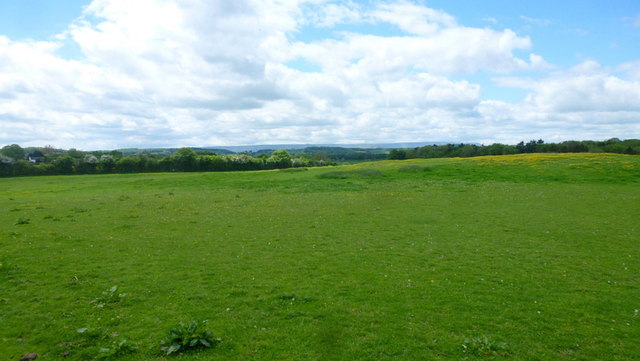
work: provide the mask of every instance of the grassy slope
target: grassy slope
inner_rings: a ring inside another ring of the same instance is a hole
[[[210,360],[410,360],[493,359],[534,360],[633,360],[640,357],[640,186],[640,157],[615,155],[544,155],[393,161],[300,171],[80,176],[0,179],[0,360],[17,360],[22,353],[38,352],[43,360],[57,360],[68,350],[67,360],[89,359],[112,340],[126,338],[139,349],[122,360],[160,360],[159,342],[173,324],[194,319],[209,319],[210,329],[224,341],[216,349],[187,354],[177,359]],[[129,296],[98,309],[91,302],[115,284]],[[464,339],[479,336],[508,344],[496,352],[502,355],[474,353],[482,344]],[[81,335],[75,330],[86,327],[90,331]]]

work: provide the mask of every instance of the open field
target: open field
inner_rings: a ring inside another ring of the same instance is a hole
[[[137,349],[113,360],[635,360],[640,359],[640,156],[577,154],[533,154],[459,159],[388,161],[327,168],[231,173],[195,173],[70,176],[0,179],[0,360],[18,360],[24,353],[37,352],[40,360],[90,360],[100,355],[100,350],[125,339]],[[162,356],[159,343],[178,322],[209,319],[209,330],[223,341],[216,347],[179,356]],[[123,297],[102,294],[116,284]]]

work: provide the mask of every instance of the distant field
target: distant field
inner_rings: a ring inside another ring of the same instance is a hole
[[[39,360],[93,360],[125,338],[137,351],[110,359],[137,360],[640,360],[640,156],[601,154],[532,154],[458,159],[385,161],[338,167],[253,172],[145,174],[45,177],[0,179],[0,360],[17,360],[29,351],[39,353]],[[209,319],[209,330],[223,341],[217,347],[178,356],[162,356],[159,343],[178,322]],[[102,293],[117,285],[115,296]]]

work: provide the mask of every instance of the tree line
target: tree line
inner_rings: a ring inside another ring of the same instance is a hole
[[[602,153],[640,154],[640,140],[636,139],[622,140],[615,138],[604,141],[567,141],[559,143],[545,143],[542,139],[538,140],[532,140],[528,142],[521,142],[515,145],[508,145],[496,143],[490,145],[460,144],[433,145],[406,149],[394,149],[389,152],[387,159],[433,158],[458,157],[469,157],[489,155],[503,155],[523,153],[577,153],[581,152]]]
[[[25,149],[16,144],[11,144],[0,149],[0,177],[21,176],[88,174],[167,172],[221,171],[261,170],[327,165],[331,163],[303,155],[293,156],[284,150],[278,150],[255,157],[245,153],[221,155],[206,151],[195,151],[190,148],[181,148],[166,157],[142,152],[135,155],[125,155],[119,151],[99,151],[85,152],[74,149],[64,150],[55,149],[51,147]]]

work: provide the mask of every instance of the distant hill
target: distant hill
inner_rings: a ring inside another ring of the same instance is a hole
[[[223,149],[235,152],[257,152],[265,150],[280,150],[278,149],[292,150],[310,148],[324,148],[328,147],[333,148],[364,149],[384,149],[411,148],[429,145],[444,145],[452,142],[434,142],[424,141],[422,142],[388,143],[373,143],[351,144],[274,144],[231,146],[218,146],[206,147],[200,148],[211,151],[215,151],[212,149]]]
[[[131,155],[138,155],[144,153],[152,155],[163,156],[167,156],[172,154],[180,148],[124,148],[115,150],[119,152],[126,156]],[[197,152],[201,151],[213,153],[220,155],[226,155],[235,153],[237,152],[226,149],[218,148],[199,148],[195,147],[191,149]]]

